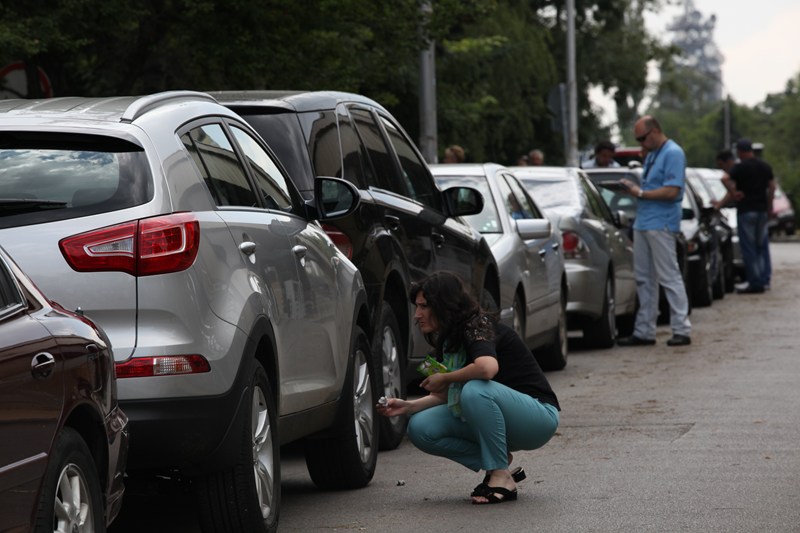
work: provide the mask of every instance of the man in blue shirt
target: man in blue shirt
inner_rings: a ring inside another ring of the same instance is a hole
[[[681,346],[690,344],[691,325],[688,318],[689,302],[677,259],[676,244],[676,235],[679,231],[682,212],[681,203],[684,191],[686,159],[682,148],[663,133],[657,120],[651,116],[644,116],[634,124],[634,136],[648,154],[644,163],[641,186],[629,180],[622,180],[628,187],[629,193],[639,198],[634,226],[634,265],[639,307],[632,336],[618,339],[619,346],[639,346],[655,344],[659,285],[663,286],[670,306],[670,323],[673,335],[666,343],[670,346]]]

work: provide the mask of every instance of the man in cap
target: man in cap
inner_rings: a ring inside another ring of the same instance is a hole
[[[775,189],[774,177],[770,165],[761,159],[756,157],[751,140],[743,138],[736,143],[736,151],[740,162],[731,168],[728,176],[723,177],[723,181],[728,189],[728,194],[719,202],[722,206],[731,199],[737,200],[737,229],[748,286],[737,289],[738,294],[762,294],[770,282],[768,238],[768,219],[771,212]]]

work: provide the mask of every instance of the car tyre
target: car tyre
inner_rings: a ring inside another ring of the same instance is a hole
[[[66,426],[58,436],[49,460],[45,475],[36,518],[35,533],[52,533],[56,531],[86,531],[102,533],[106,531],[105,517],[100,479],[90,450],[78,432]]]
[[[609,348],[613,346],[616,336],[616,314],[613,283],[610,273],[606,279],[603,300],[603,304],[601,316],[596,320],[593,321],[584,328],[584,336],[589,346],[597,348]]]
[[[379,375],[381,379],[380,389],[385,397],[406,399],[407,395],[404,379],[405,361],[400,328],[395,315],[390,305],[386,301],[382,302],[378,331],[376,335],[374,352],[377,357],[377,363],[381,369]],[[380,450],[389,450],[396,449],[402,441],[406,431],[407,417],[379,417]]]
[[[379,428],[375,407],[377,400],[375,396],[376,382],[373,362],[366,336],[360,328],[356,326],[351,346],[350,370],[342,392],[339,421],[331,432],[324,435],[307,439],[305,443],[305,455],[307,467],[313,482],[321,489],[350,489],[365,487],[373,477],[377,461]]]
[[[240,447],[236,465],[227,470],[212,473],[196,481],[201,523],[204,531],[227,532],[245,531],[274,533],[278,527],[281,495],[280,486],[280,452],[277,429],[277,412],[269,381],[261,364],[255,361],[249,386],[246,422],[241,429]]]
[[[712,295],[713,299],[723,299],[726,292],[726,270],[723,257],[721,253],[717,253],[716,268],[716,276],[714,277],[712,289]]]
[[[541,368],[548,371],[553,370],[560,370],[566,367],[568,354],[568,333],[567,314],[566,310],[567,304],[567,297],[566,292],[562,289],[560,298],[558,322],[554,331],[554,339],[552,343],[538,351],[537,359]]]
[[[516,294],[514,300],[512,310],[512,322],[513,328],[519,337],[525,341],[526,327],[526,315],[524,303],[520,294]]]
[[[713,286],[711,270],[705,262],[702,267],[702,272],[693,281],[693,305],[697,307],[707,307],[712,305],[713,301]]]

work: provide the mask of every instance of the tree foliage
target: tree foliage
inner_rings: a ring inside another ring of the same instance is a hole
[[[0,0],[0,63],[21,60],[47,71],[57,96],[141,94],[170,89],[325,89],[357,92],[376,99],[392,111],[415,139],[418,135],[419,55],[431,40],[436,43],[439,145],[464,144],[471,160],[493,160],[507,164],[534,147],[544,148],[552,164],[563,162],[563,139],[553,113],[561,107],[548,104],[548,99],[566,79],[566,21],[564,0],[429,0],[430,12],[421,9],[422,0],[264,0],[260,2],[241,0]],[[628,130],[646,87],[647,61],[668,59],[669,52],[644,31],[643,11],[658,8],[661,0],[575,0],[580,145],[588,145],[609,134],[601,127],[587,95],[590,86],[599,86],[617,101],[622,131]]]

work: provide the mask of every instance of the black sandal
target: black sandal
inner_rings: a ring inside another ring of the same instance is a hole
[[[474,500],[471,502],[475,505],[494,504],[503,503],[507,501],[513,501],[517,500],[518,493],[516,489],[510,490],[503,487],[497,487],[485,486],[482,493],[476,494],[474,492],[472,496],[480,496],[486,498],[487,502],[479,502]]]
[[[490,474],[486,474],[483,480],[480,484],[476,486],[471,495],[472,496],[480,496],[484,495],[485,489],[488,487],[488,483],[490,478]],[[522,467],[517,467],[509,473],[516,484],[527,478],[525,471]]]

